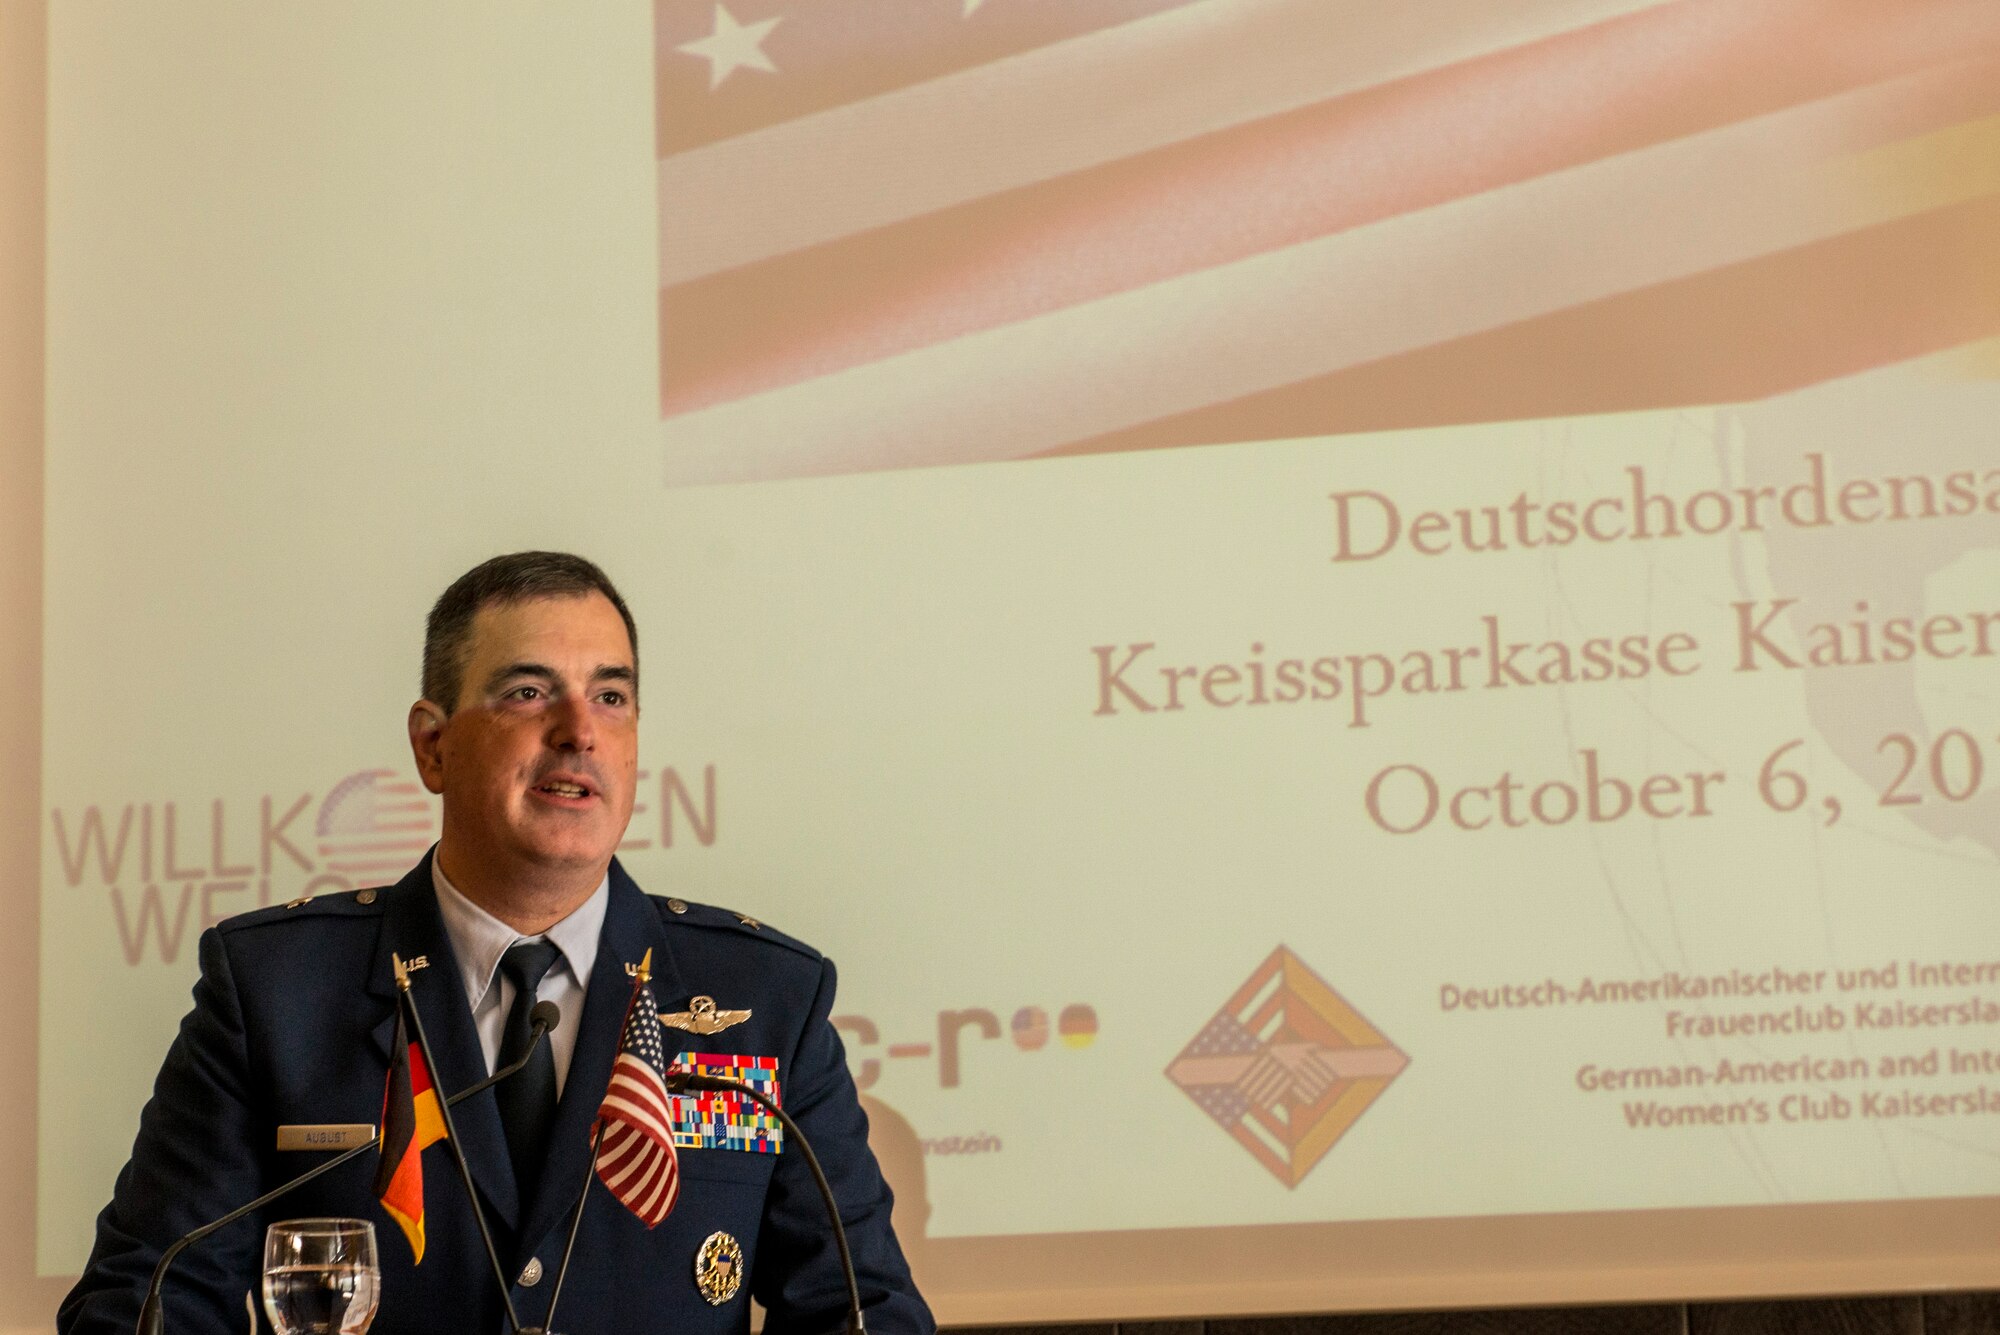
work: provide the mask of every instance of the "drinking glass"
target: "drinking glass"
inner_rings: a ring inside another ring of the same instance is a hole
[[[359,1219],[322,1218],[284,1221],[269,1225],[266,1238],[262,1288],[265,1311],[277,1335],[364,1335],[377,1311],[379,1273],[373,1224]]]

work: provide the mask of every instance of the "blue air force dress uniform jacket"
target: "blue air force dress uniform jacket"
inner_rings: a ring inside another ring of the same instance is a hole
[[[486,1075],[485,1061],[434,896],[428,858],[392,889],[331,896],[236,917],[202,936],[195,1002],[161,1070],[129,1161],[99,1222],[91,1261],[58,1316],[61,1335],[129,1335],[156,1258],[177,1237],[303,1171],[324,1155],[276,1150],[279,1126],[378,1122],[396,1011],[391,954],[428,963],[411,978],[444,1092],[462,1089]],[[631,971],[651,948],[653,997],[662,1011],[686,1011],[697,994],[751,1015],[725,1032],[703,1037],[667,1029],[668,1049],[776,1058],[780,1101],[809,1136],[836,1193],[850,1243],[869,1329],[878,1335],[935,1330],[890,1228],[891,1196],[866,1142],[866,1123],[830,1017],[836,971],[818,952],[731,912],[644,895],[614,861],[598,957],[540,1183],[525,1195],[516,1184],[492,1091],[458,1104],[453,1113],[523,1324],[541,1324],[587,1165],[590,1128],[617,1049]],[[680,1149],[681,1195],[671,1215],[651,1232],[593,1181],[557,1316],[560,1330],[741,1334],[754,1293],[772,1335],[841,1329],[847,1294],[822,1202],[802,1155],[788,1146],[776,1154],[729,1148]],[[374,1333],[506,1330],[498,1289],[447,1145],[423,1154],[428,1245],[422,1265],[372,1195],[378,1156],[367,1154],[182,1253],[165,1286],[169,1332],[242,1331],[245,1293],[258,1285],[264,1224],[283,1217],[352,1216],[376,1220],[383,1286]],[[718,1304],[697,1287],[698,1252],[717,1231],[733,1237],[743,1256],[742,1290]]]

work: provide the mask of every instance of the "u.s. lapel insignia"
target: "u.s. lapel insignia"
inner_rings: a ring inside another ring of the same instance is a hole
[[[712,1305],[720,1306],[735,1296],[742,1283],[743,1255],[737,1240],[727,1232],[718,1231],[709,1235],[702,1244],[695,1259],[695,1281],[700,1294]]]
[[[752,1010],[718,1009],[712,997],[700,995],[691,998],[688,1011],[659,1013],[659,1020],[665,1026],[699,1035],[712,1035],[752,1018]]]

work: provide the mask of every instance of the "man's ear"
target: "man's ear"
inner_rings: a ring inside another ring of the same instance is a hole
[[[442,735],[446,721],[446,712],[429,700],[419,700],[410,709],[407,722],[409,740],[419,775],[427,790],[433,794],[442,794],[444,779],[444,768],[442,754]]]

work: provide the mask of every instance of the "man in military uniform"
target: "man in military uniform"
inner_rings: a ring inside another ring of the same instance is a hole
[[[891,1197],[866,1142],[867,1124],[829,1017],[836,983],[832,962],[748,916],[642,893],[613,857],[632,812],[637,773],[638,660],[632,616],[603,572],[574,555],[522,553],[488,560],[456,581],[433,608],[426,636],[423,693],[407,722],[420,777],[443,800],[441,840],[396,887],[324,897],[236,917],[202,936],[195,1004],[167,1057],[84,1273],[58,1317],[63,1335],[130,1333],[153,1265],[172,1240],[309,1167],[316,1156],[284,1148],[302,1129],[378,1122],[397,1008],[392,954],[406,961],[443,1092],[459,1090],[528,1053],[522,1072],[454,1109],[455,1123],[523,1324],[540,1324],[588,1168],[590,1129],[613,1063],[633,973],[647,954],[670,1054],[768,1079],[817,1150],[844,1216],[869,1328],[884,1335],[935,1329],[890,1227]],[[767,1332],[840,1329],[848,1296],[822,1202],[796,1148],[688,1120],[676,1208],[652,1231],[592,1182],[556,1322],[565,1330],[745,1331],[751,1294],[767,1308]],[[396,1228],[378,1228],[383,1287],[376,1333],[505,1330],[503,1301],[447,1145],[424,1154],[427,1247],[420,1265]],[[261,1269],[262,1219],[247,1219],[183,1253],[165,1286],[168,1329],[236,1331]],[[387,1220],[374,1201],[375,1155],[364,1155],[285,1198],[269,1217],[356,1216]],[[538,1045],[527,1017],[537,998],[555,1002],[562,1020]]]

